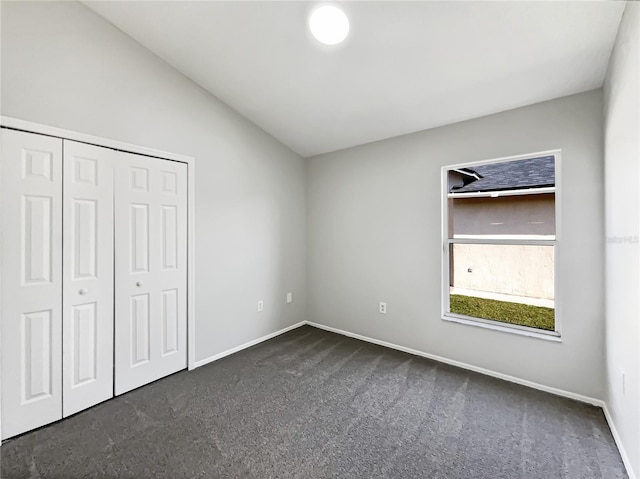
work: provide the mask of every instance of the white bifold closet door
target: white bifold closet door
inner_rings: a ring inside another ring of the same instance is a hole
[[[187,364],[187,220],[187,164],[126,153],[120,153],[115,168],[115,393],[120,394],[185,368]]]
[[[112,397],[187,367],[187,165],[52,137],[2,128],[1,225],[2,231],[0,285],[1,381],[0,396],[2,440],[66,417]]]
[[[62,414],[61,374],[62,316],[62,139],[2,129],[2,188],[1,195],[2,211],[1,328],[2,378],[1,397],[2,419],[2,439],[7,438],[61,418]]]
[[[112,397],[113,393],[114,270],[113,193],[113,170],[114,158],[118,153],[111,149],[65,140],[64,149],[63,314],[63,416],[68,416]]]

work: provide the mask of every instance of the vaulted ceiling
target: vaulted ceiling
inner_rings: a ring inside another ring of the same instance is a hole
[[[86,1],[86,5],[207,90],[304,157],[465,120],[601,87],[625,2],[601,1],[566,2],[552,1],[411,1],[373,1],[339,2],[350,18],[351,31],[345,43],[333,47],[321,46],[307,31],[307,17],[317,2],[249,1]]]

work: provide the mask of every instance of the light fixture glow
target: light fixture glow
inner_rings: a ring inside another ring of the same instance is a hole
[[[309,19],[309,27],[314,37],[319,41],[327,45],[335,45],[342,42],[348,34],[349,30],[349,22],[345,13],[339,8],[333,5],[321,5],[312,12]]]

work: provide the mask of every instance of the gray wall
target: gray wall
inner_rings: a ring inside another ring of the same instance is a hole
[[[2,68],[1,113],[8,116],[196,157],[196,359],[203,359],[305,319],[306,274],[305,269],[305,161],[81,4],[74,2],[2,2]],[[293,291],[295,302],[285,305],[286,291]],[[256,306],[259,299],[265,300],[265,311],[258,314]]]
[[[628,2],[624,13],[605,83],[605,179],[606,253],[606,328],[607,404],[630,464],[636,476],[640,477],[640,260],[639,248],[640,196],[638,187],[640,174],[640,4]],[[626,378],[623,393],[623,372]]]
[[[602,90],[597,90],[477,119],[311,158],[307,167],[309,320],[578,394],[601,399],[605,397],[604,384],[603,141]],[[556,276],[561,294],[556,304],[562,327],[562,343],[558,343],[443,321],[440,315],[442,278],[441,271],[441,166],[556,149],[562,149],[561,177],[558,187],[561,212]],[[378,301],[387,301],[388,314],[378,314]]]

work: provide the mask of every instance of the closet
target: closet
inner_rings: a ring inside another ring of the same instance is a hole
[[[2,361],[0,390],[2,439],[8,438],[75,413],[110,398],[187,367],[187,164],[59,138],[3,128],[0,192],[2,237],[0,297]]]

